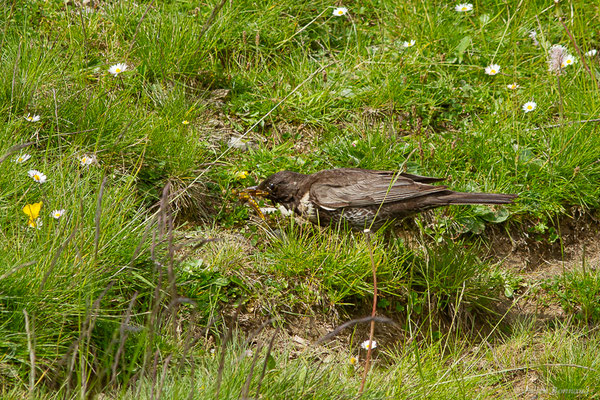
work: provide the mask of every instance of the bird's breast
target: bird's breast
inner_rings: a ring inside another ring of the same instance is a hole
[[[297,206],[297,210],[300,215],[314,223],[317,223],[318,218],[317,217],[317,212],[314,204],[310,199],[310,192],[308,191],[299,199]]]

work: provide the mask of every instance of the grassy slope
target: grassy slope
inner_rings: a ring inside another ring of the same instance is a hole
[[[475,4],[475,11],[460,15],[447,3],[376,1],[349,4],[348,16],[332,17],[329,2],[227,2],[205,34],[201,31],[214,5],[189,1],[101,4],[89,13],[57,1],[16,2],[2,9],[0,84],[0,154],[10,154],[0,165],[0,383],[2,390],[17,397],[27,389],[31,362],[27,336],[35,347],[38,386],[43,393],[49,383],[70,381],[80,390],[87,375],[95,377],[114,361],[132,297],[132,329],[114,378],[124,383],[142,367],[151,370],[153,355],[182,357],[182,343],[171,324],[194,331],[190,315],[203,327],[219,307],[242,296],[265,315],[332,311],[344,304],[362,304],[371,297],[370,269],[364,239],[346,232],[320,231],[275,216],[269,220],[281,229],[274,234],[246,221],[250,209],[236,200],[231,190],[251,185],[274,171],[286,168],[310,172],[332,167],[392,169],[405,166],[409,172],[449,177],[451,187],[462,190],[519,193],[518,204],[507,209],[455,207],[418,220],[422,232],[416,249],[400,240],[378,237],[375,252],[382,294],[381,314],[399,313],[409,337],[422,338],[422,353],[407,345],[401,350],[381,349],[382,364],[369,382],[372,397],[486,397],[495,391],[510,393],[511,379],[523,370],[501,371],[536,364],[575,364],[591,368],[537,367],[544,388],[589,389],[600,360],[587,352],[600,340],[595,332],[565,324],[533,337],[534,327],[511,327],[512,335],[495,339],[514,349],[515,360],[505,361],[495,348],[470,354],[466,338],[440,321],[463,312],[489,316],[498,294],[518,287],[509,273],[478,259],[477,240],[451,240],[462,232],[482,233],[485,223],[535,221],[536,233],[554,235],[549,221],[572,206],[597,211],[600,194],[599,134],[595,122],[581,123],[549,129],[533,129],[567,121],[587,120],[599,115],[598,59],[585,59],[594,77],[588,75],[581,59],[560,77],[561,94],[545,62],[549,45],[559,42],[577,54],[557,17],[562,16],[583,52],[600,45],[593,23],[599,16],[598,6],[585,1],[548,7],[547,3]],[[356,393],[360,374],[347,366],[345,360],[331,364],[336,373],[314,364],[319,357],[306,353],[291,363],[282,349],[263,386],[267,398],[277,397],[291,380],[297,397],[328,398]],[[163,187],[169,182],[180,212],[198,214],[197,203],[205,204],[206,215],[192,237],[234,237],[202,248],[176,265],[176,277],[168,275],[169,260],[183,258],[187,247],[171,251],[163,213],[155,214]],[[599,275],[594,271],[549,284],[573,314],[584,308],[586,321],[598,322]],[[250,365],[236,366],[233,347],[225,371],[224,388],[237,397]],[[200,378],[208,381],[219,365],[205,351],[211,344],[201,341],[193,348]],[[168,286],[176,281],[181,295],[195,300],[196,308],[183,303],[178,318],[171,315]],[[41,229],[29,229],[23,206],[42,200]],[[250,150],[227,149],[230,130],[242,134],[259,122],[246,136]],[[191,386],[167,370],[165,391]],[[26,175],[31,168],[45,172],[49,181],[38,185]],[[126,62],[130,69],[115,78],[106,72],[116,62]],[[493,62],[502,65],[501,74],[487,77],[482,69]],[[94,154],[99,162],[83,167],[78,159],[85,154]],[[520,106],[533,99],[539,107],[525,114]],[[52,209],[67,209],[61,220],[50,219]],[[19,165],[12,159],[25,152],[33,157]],[[545,350],[527,354],[525,343],[532,343]],[[527,35],[531,29],[538,31],[539,47]],[[293,91],[292,95],[261,122],[261,118]],[[28,113],[41,115],[39,123],[24,120]],[[468,355],[469,364],[446,371]],[[514,81],[522,87],[512,92],[505,87]],[[301,85],[305,79],[325,65],[326,69]],[[416,46],[404,48],[402,42],[413,39]],[[31,322],[28,336],[23,309]],[[28,147],[14,151],[13,146],[27,143]]]

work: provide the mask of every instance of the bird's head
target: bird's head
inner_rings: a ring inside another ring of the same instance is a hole
[[[245,189],[250,193],[256,196],[265,197],[271,201],[285,205],[292,202],[299,188],[299,185],[305,177],[305,175],[290,171],[280,171],[270,176],[257,186]]]

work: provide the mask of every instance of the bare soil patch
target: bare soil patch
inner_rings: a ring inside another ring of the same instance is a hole
[[[494,230],[491,236],[489,249],[491,257],[501,262],[502,266],[522,279],[521,287],[516,293],[513,301],[505,301],[499,308],[507,313],[506,320],[510,323],[520,320],[532,320],[540,328],[559,320],[564,320],[568,316],[557,301],[540,287],[541,283],[570,271],[581,270],[584,262],[588,271],[600,267],[600,222],[593,215],[574,212],[570,215],[562,217],[555,228],[559,234],[559,238],[554,242],[550,242],[547,235],[538,235],[531,233],[533,224],[526,224],[512,228],[508,236],[505,231]]]

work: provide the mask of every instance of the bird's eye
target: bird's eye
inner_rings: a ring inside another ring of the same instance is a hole
[[[273,183],[269,183],[268,185],[268,189],[270,190],[274,190],[275,186],[275,184]]]

